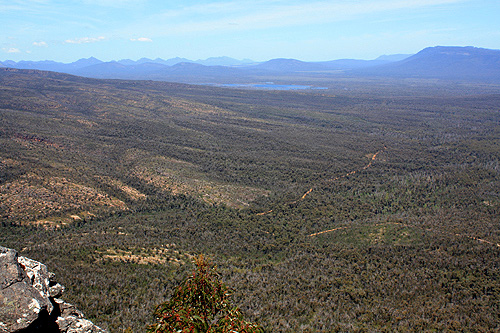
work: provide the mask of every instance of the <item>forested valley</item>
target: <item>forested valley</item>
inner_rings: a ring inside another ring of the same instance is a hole
[[[143,332],[153,321],[153,311],[193,269],[193,258],[200,254],[210,257],[246,319],[260,324],[268,332],[500,331],[500,85],[411,79],[344,79],[329,83],[330,89],[318,91],[276,91],[242,90],[150,81],[100,80],[47,72],[1,68],[0,77],[0,245],[16,249],[20,254],[45,263],[68,289],[64,296],[98,325],[113,332]]]

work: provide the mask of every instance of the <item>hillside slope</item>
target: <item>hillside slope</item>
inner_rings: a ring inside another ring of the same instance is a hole
[[[440,82],[436,80],[357,79],[343,80],[336,91],[250,91],[149,81],[99,80],[34,70],[0,69],[0,244],[54,268],[60,282],[67,287],[66,299],[84,312],[98,326],[113,331],[144,331],[153,311],[189,273],[193,257],[203,252],[217,263],[222,279],[234,292],[235,303],[247,318],[273,332],[365,331],[499,331],[500,217],[500,92],[497,85]]]
[[[358,75],[372,75],[402,77],[419,78],[433,78],[451,80],[493,82],[500,83],[500,50],[494,50],[471,47],[451,47],[437,46],[425,49],[412,56],[400,61],[388,64],[361,70],[354,72]]]

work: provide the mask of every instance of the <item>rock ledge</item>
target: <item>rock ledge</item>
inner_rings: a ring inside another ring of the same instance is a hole
[[[59,299],[65,288],[54,280],[54,274],[49,272],[45,265],[33,260],[18,255],[17,251],[0,246],[0,333],[15,333],[43,332],[52,333],[60,332],[67,333],[100,333],[105,331],[84,318],[84,314],[74,306]]]

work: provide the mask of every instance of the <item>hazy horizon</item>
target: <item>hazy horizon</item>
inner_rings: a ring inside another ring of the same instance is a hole
[[[4,59],[0,59],[0,63],[1,62],[13,61],[17,63],[25,61],[28,62],[34,62],[53,61],[59,63],[66,64],[70,64],[76,62],[80,60],[95,59],[105,62],[119,62],[125,60],[129,60],[137,62],[143,59],[156,60],[162,60],[166,61],[176,59],[185,59],[194,62],[201,62],[214,59],[221,59],[226,58],[238,61],[251,61],[257,63],[259,63],[277,59],[286,59],[302,61],[307,62],[306,60],[286,57],[279,57],[270,59],[266,59],[259,61],[252,59],[247,58],[241,59],[230,57],[223,55],[218,56],[208,57],[207,58],[191,59],[183,57],[176,56],[167,58],[157,57],[124,58],[104,60],[94,56],[92,56],[75,59],[71,61],[58,61],[51,59],[33,60],[27,59],[15,60],[8,58]],[[414,54],[407,54],[399,53],[391,54],[385,53],[387,54],[381,54],[373,58],[369,59],[362,59],[350,57],[345,58],[329,59],[317,60],[317,62],[325,61],[346,60],[375,60],[381,57],[386,57],[397,56],[401,55],[410,56]]]
[[[273,0],[267,1],[195,0],[182,3],[147,0],[86,0],[61,3],[53,0],[14,0],[0,2],[0,18],[3,23],[3,33],[0,39],[0,59],[18,61],[36,61],[49,60],[68,63],[84,58],[94,57],[103,61],[126,59],[157,58],[168,59],[178,57],[194,60],[225,56],[237,59],[248,58],[258,62],[276,58],[291,58],[306,61],[322,61],[336,59],[374,59],[381,55],[394,54],[413,54],[424,48],[438,45],[471,46],[500,50],[500,24],[496,16],[500,11],[500,3],[492,0],[385,0],[335,1]]]

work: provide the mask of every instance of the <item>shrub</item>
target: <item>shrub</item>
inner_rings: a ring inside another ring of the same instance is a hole
[[[159,305],[154,313],[157,322],[149,326],[148,332],[224,332],[250,333],[263,331],[258,325],[247,322],[243,319],[241,312],[231,304],[229,299],[230,293],[227,287],[219,281],[217,272],[212,263],[202,256],[199,256],[196,261],[196,268],[190,277],[179,286],[169,300]]]

